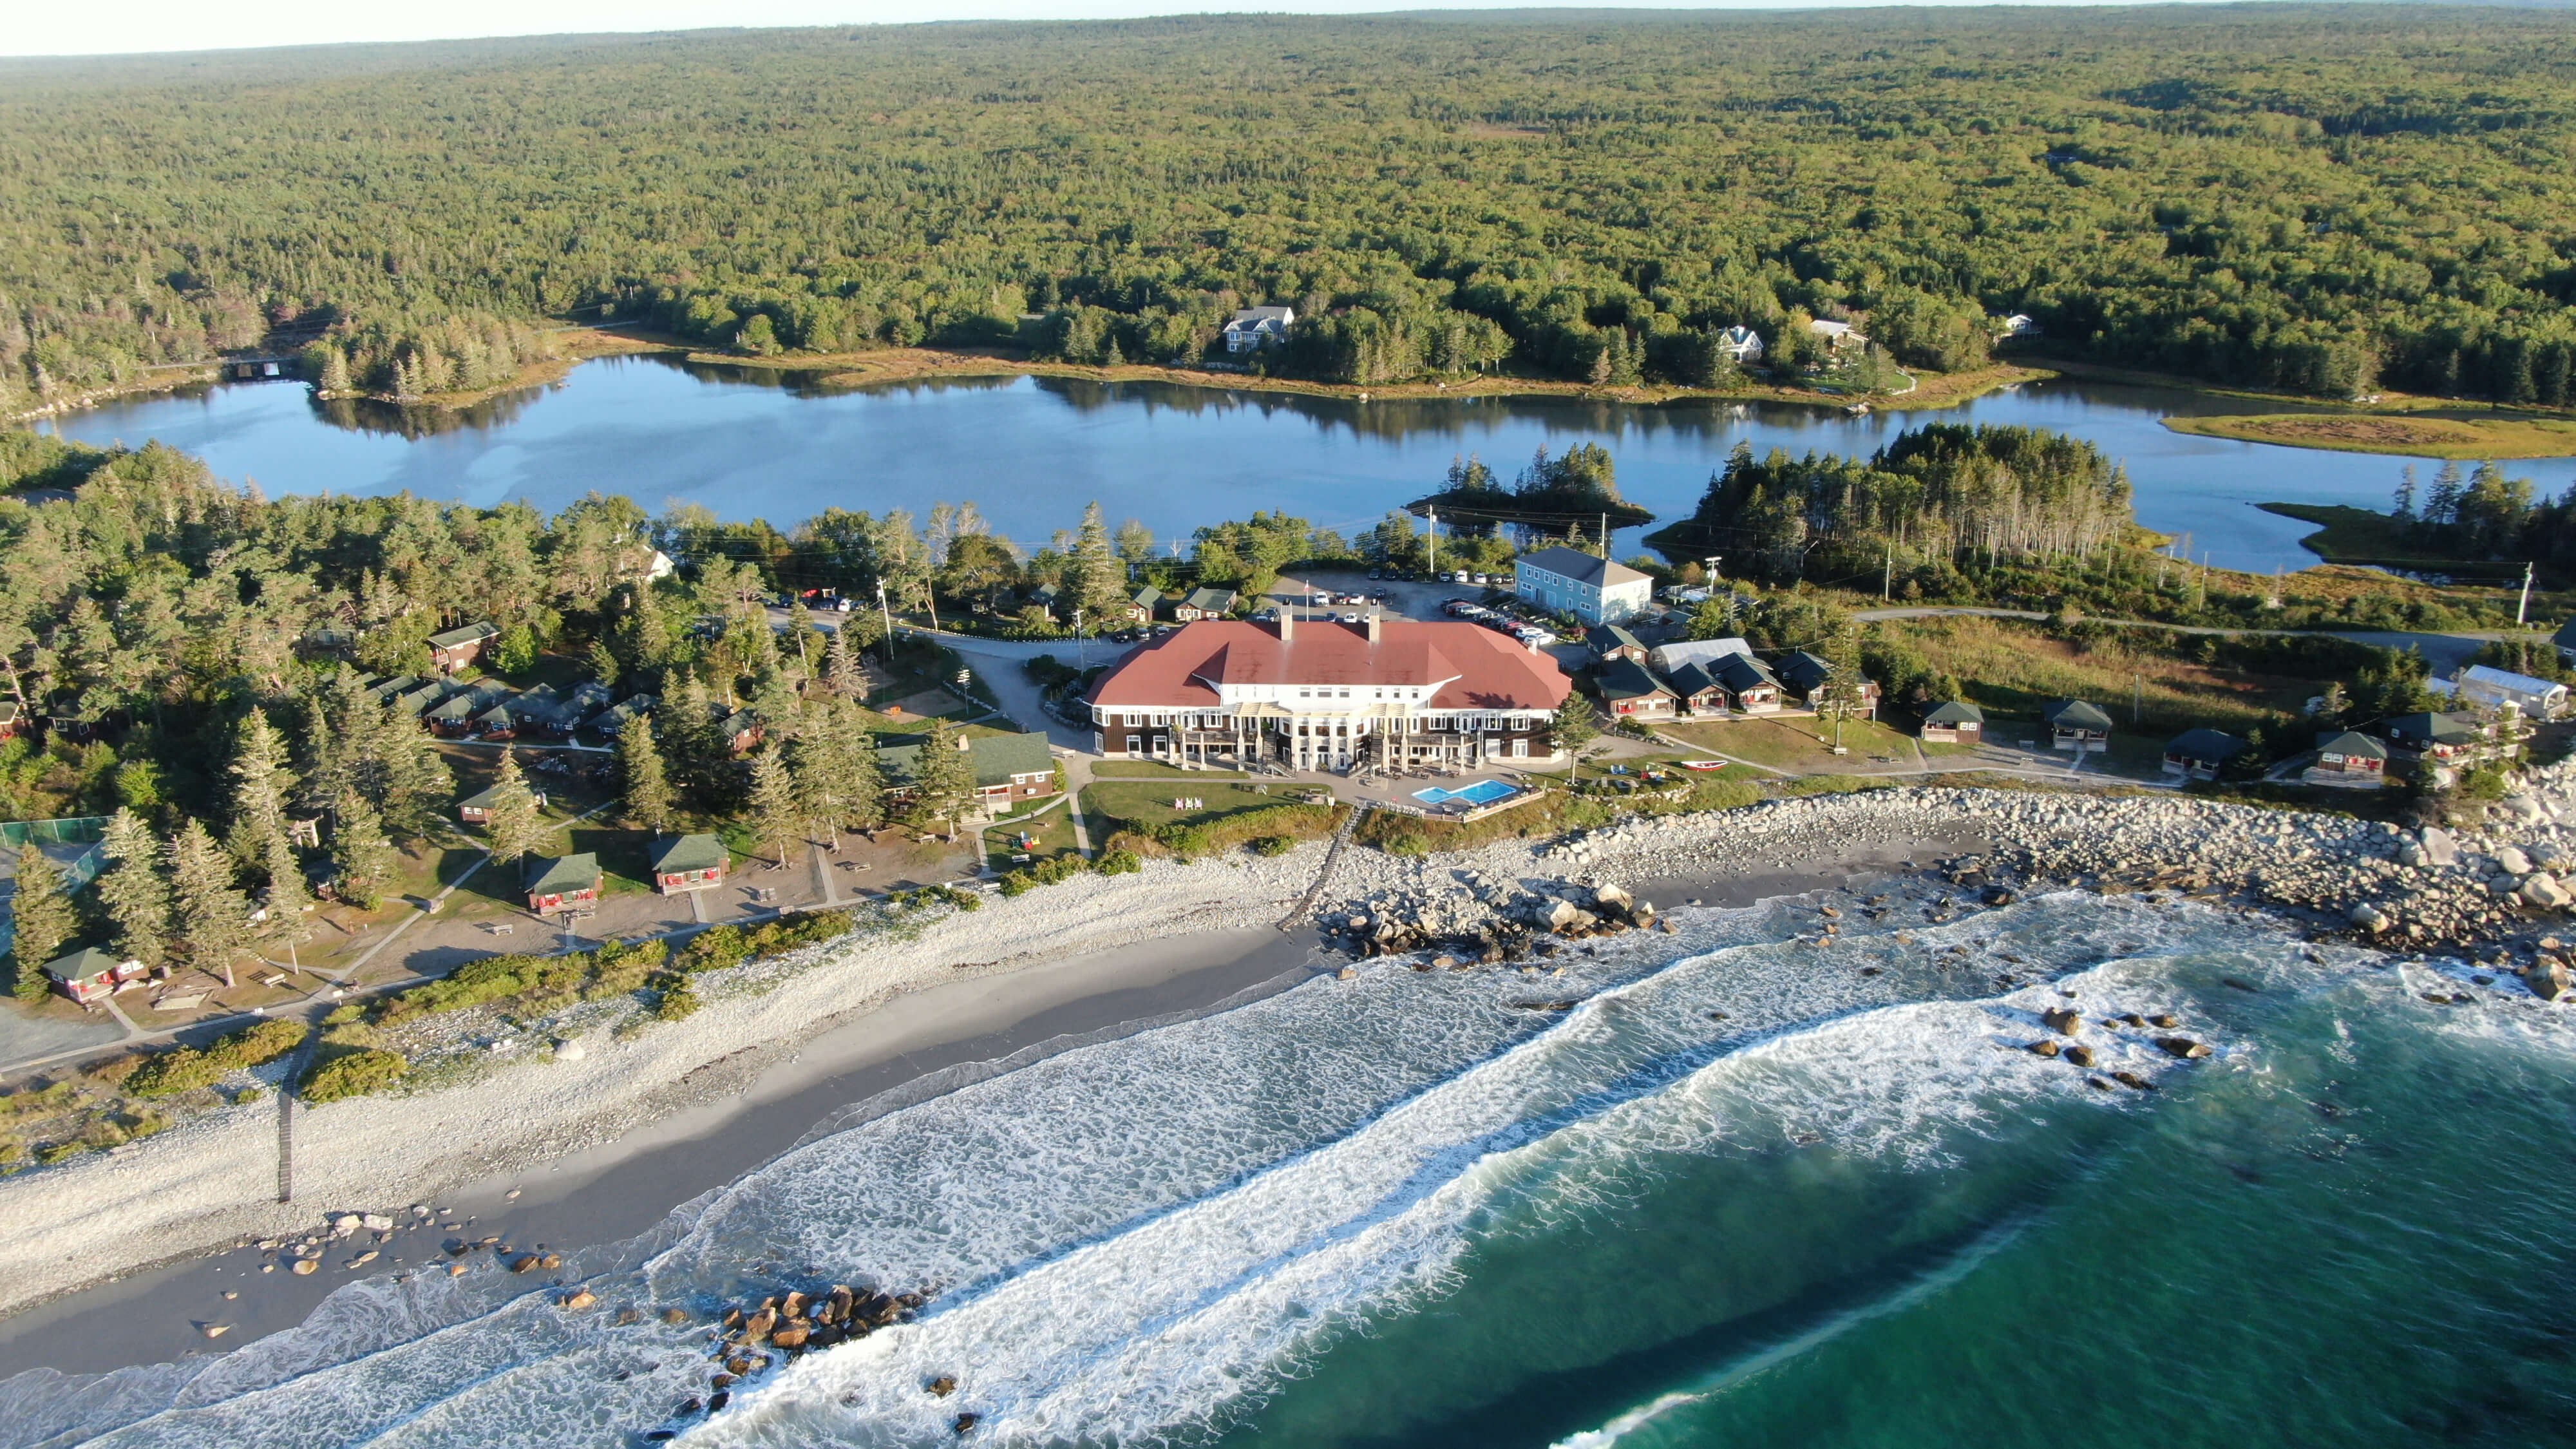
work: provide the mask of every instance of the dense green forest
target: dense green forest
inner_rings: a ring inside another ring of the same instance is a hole
[[[1811,349],[1805,318],[1854,319],[1904,364],[1957,369],[1985,359],[1996,314],[2035,315],[2053,348],[2218,380],[2338,394],[2382,386],[2555,404],[2569,401],[2576,277],[2576,34],[2551,10],[2274,7],[1332,18],[1250,17],[549,39],[0,64],[0,406],[17,407],[232,347],[304,348],[330,380],[396,393],[482,384],[545,350],[538,318],[623,316],[752,353],[919,343],[1015,345],[1086,361],[1198,359],[1238,304],[1290,302],[1307,321],[1265,365],[1348,382],[1502,368],[1567,379],[1718,381],[1717,329],[1749,323],[1793,366]]]

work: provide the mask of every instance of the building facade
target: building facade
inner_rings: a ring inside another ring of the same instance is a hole
[[[1515,561],[1514,594],[1549,611],[1570,615],[1588,625],[1621,623],[1646,611],[1651,601],[1652,580],[1644,573],[1561,544],[1522,556]]]
[[[1472,623],[1387,621],[1373,615],[1360,624],[1295,619],[1285,610],[1277,622],[1207,621],[1192,623],[1135,652],[1099,681],[1090,698],[1096,752],[1111,758],[1159,759],[1190,767],[1274,762],[1294,769],[1346,771],[1359,766],[1457,765],[1558,760],[1552,741],[1553,716],[1573,687],[1551,657]]]

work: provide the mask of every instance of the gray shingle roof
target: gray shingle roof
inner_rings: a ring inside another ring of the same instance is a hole
[[[2077,700],[2062,700],[2049,705],[2043,712],[2043,719],[2053,727],[2103,732],[2111,731],[2115,725],[2110,716],[2099,707],[2087,701]]]
[[[1515,562],[1583,583],[1603,587],[1643,580],[1648,576],[1634,569],[1563,545],[1558,545],[1520,556]]]

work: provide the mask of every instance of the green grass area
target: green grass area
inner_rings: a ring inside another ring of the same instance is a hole
[[[1838,757],[1830,753],[1827,743],[1833,728],[1830,723],[1813,720],[1743,719],[1663,726],[1663,733],[1729,756],[1797,773],[1862,771],[1916,766],[1912,739],[1885,725],[1865,720],[1846,721],[1841,730],[1847,754]],[[1873,760],[1876,755],[1892,756],[1892,763]]]
[[[2487,575],[2519,578],[2518,565],[2487,560],[2463,559],[2426,546],[2408,527],[2388,513],[2347,506],[2267,502],[2256,505],[2264,511],[2318,525],[2320,530],[2301,539],[2302,545],[2332,563],[2375,566],[2422,573]]]
[[[1187,780],[1096,780],[1083,793],[1083,807],[1091,814],[1122,827],[1145,829],[1179,822],[1200,823],[1238,812],[1294,802],[1305,787],[1263,786],[1199,774]],[[1202,807],[1177,810],[1170,804],[1175,797],[1204,800]]]
[[[2240,735],[2276,714],[2296,715],[2322,682],[2204,665],[2131,648],[2117,635],[2080,647],[2016,622],[1970,617],[1892,621],[1882,626],[1921,652],[1935,668],[1961,681],[1963,693],[1987,712],[1987,741],[2009,747],[2039,732],[2039,712],[2056,699],[2088,699],[2109,713],[2117,725],[2114,740],[2131,733],[2160,742],[2189,727],[2208,726]]]
[[[997,822],[984,833],[988,862],[995,872],[1006,872],[1020,865],[1012,857],[1024,852],[1037,862],[1075,852],[1077,848],[1073,826],[1074,815],[1071,806],[1059,805],[1046,813]],[[1035,837],[1026,851],[1022,852],[1016,841],[1024,834]]]
[[[2499,460],[2576,456],[2576,419],[2542,416],[2469,416],[2415,412],[2304,412],[2300,413],[2165,417],[2164,426],[2177,432],[2293,447],[2466,460]]]
[[[1096,778],[1191,779],[1243,780],[1251,777],[1238,772],[1202,770],[1189,770],[1156,761],[1104,760],[1093,765],[1091,773]]]

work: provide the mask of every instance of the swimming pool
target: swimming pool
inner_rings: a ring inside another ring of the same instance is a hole
[[[1429,804],[1439,804],[1454,800],[1464,801],[1472,805],[1484,805],[1518,793],[1518,787],[1500,780],[1484,780],[1460,790],[1451,790],[1435,787],[1413,792],[1415,798]]]

